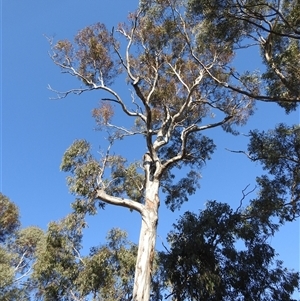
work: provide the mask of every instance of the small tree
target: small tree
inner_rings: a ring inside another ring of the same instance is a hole
[[[0,300],[6,301],[17,301],[30,300],[31,285],[29,278],[32,272],[32,266],[35,260],[35,256],[36,246],[43,236],[42,230],[36,227],[31,227],[20,229],[19,214],[17,206],[1,193],[0,194],[0,266]]]
[[[222,127],[225,131],[236,134],[236,126],[243,125],[253,112],[255,100],[279,101],[291,111],[299,99],[299,92],[287,73],[290,69],[279,71],[278,66],[292,68],[298,56],[298,31],[292,35],[283,33],[279,24],[289,24],[293,29],[294,23],[286,22],[284,16],[294,10],[288,6],[283,13],[266,1],[252,8],[246,4],[247,14],[251,13],[259,19],[263,16],[270,29],[259,31],[253,24],[252,18],[233,18],[234,13],[222,15],[225,23],[215,24],[219,16],[214,14],[214,8],[206,1],[163,0],[159,1],[141,1],[138,10],[130,15],[127,23],[121,24],[110,33],[104,24],[98,23],[80,30],[73,43],[63,39],[52,46],[52,59],[63,71],[81,80],[83,86],[64,92],[57,92],[59,97],[96,90],[106,92],[99,107],[92,112],[99,128],[108,130],[109,147],[100,160],[94,157],[89,142],[82,140],[75,141],[64,155],[60,169],[70,173],[68,180],[70,191],[77,196],[73,206],[76,214],[95,214],[98,205],[102,208],[107,204],[120,206],[139,212],[142,220],[135,273],[133,300],[149,300],[151,278],[160,200],[159,193],[163,192],[167,206],[173,211],[181,206],[198,188],[201,168],[211,156],[215,148],[214,142],[203,132],[216,127]],[[234,65],[234,57],[237,52],[249,46],[248,37],[254,37],[256,46],[260,47],[269,70],[262,76],[255,72],[238,73]],[[128,163],[123,156],[110,154],[114,141],[138,134],[146,149],[140,161]],[[125,100],[113,85],[113,80],[122,75],[131,85],[133,90]],[[125,117],[133,118],[132,127],[124,127],[115,123],[114,115],[119,108]],[[276,59],[281,41],[287,44],[291,51]],[[177,168],[190,169],[176,182],[174,173]],[[269,8],[275,15],[275,20],[267,16]],[[232,2],[235,8],[243,9],[239,3]],[[220,11],[231,11],[232,6],[226,7]],[[126,46],[123,52],[121,45],[124,38]],[[263,88],[263,83],[268,83],[269,90]],[[274,33],[274,27],[280,28]]]
[[[135,261],[137,250],[137,246],[128,241],[126,233],[118,229],[112,229],[107,236],[107,243],[100,246],[91,248],[90,253],[86,256],[81,255],[82,232],[85,222],[77,216],[70,215],[59,222],[53,222],[49,225],[45,240],[39,246],[37,253],[37,260],[34,266],[34,271],[31,280],[37,290],[35,295],[36,299],[49,300],[83,301],[88,300],[112,300],[127,301],[131,300],[133,284]]]

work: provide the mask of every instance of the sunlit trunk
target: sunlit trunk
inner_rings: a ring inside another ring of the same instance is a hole
[[[145,200],[145,207],[142,213],[142,223],[141,227],[138,251],[135,274],[134,288],[133,293],[133,301],[148,301],[150,297],[151,277],[155,248],[156,236],[158,217],[158,210],[159,204],[158,191],[159,181],[154,181],[148,183],[146,191]]]

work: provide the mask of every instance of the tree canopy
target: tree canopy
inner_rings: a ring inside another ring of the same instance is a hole
[[[289,271],[277,257],[276,250],[268,244],[268,240],[276,234],[282,224],[293,221],[299,216],[299,181],[300,143],[299,126],[288,126],[280,123],[274,130],[250,132],[248,152],[241,152],[252,160],[261,162],[267,174],[256,178],[259,191],[258,197],[244,204],[247,194],[243,195],[238,208],[234,209],[227,204],[214,201],[208,201],[205,209],[197,213],[185,212],[168,235],[169,247],[156,253],[152,275],[151,300],[230,300],[294,300],[292,293],[300,287],[300,272]],[[79,214],[78,210],[61,221],[50,223],[46,233],[35,227],[20,229],[18,207],[1,193],[1,210],[0,219],[2,227],[1,246],[2,261],[0,274],[1,284],[1,300],[66,300],[86,301],[88,297],[94,300],[132,300],[132,294],[137,246],[128,240],[125,232],[118,229],[112,229],[108,234],[106,243],[91,248],[89,254],[82,255],[82,245],[83,231],[87,225],[84,219],[84,213]]]
[[[0,300],[7,301],[17,301],[30,300],[31,285],[29,278],[32,272],[32,265],[35,260],[35,253],[37,245],[43,236],[42,230],[34,226],[20,229],[19,212],[17,206],[7,197],[0,192],[0,275]]]
[[[210,43],[215,44],[220,44],[225,47],[229,47],[235,52],[242,49],[259,47],[262,60],[265,66],[265,70],[259,74],[247,74],[256,77],[261,89],[255,91],[257,99],[268,101],[275,101],[286,109],[287,112],[295,109],[299,100],[299,37],[299,5],[298,1],[276,1],[262,0],[256,1],[250,0],[242,1],[228,0],[222,1],[190,0],[188,5],[191,13],[198,21],[206,24],[204,34]],[[243,79],[233,69],[230,74],[230,78]],[[237,86],[230,87],[236,90],[240,93],[248,92],[242,90]],[[265,93],[265,96],[261,97],[262,95],[258,91]]]
[[[284,223],[294,221],[299,217],[300,166],[299,125],[281,124],[269,131],[254,130],[250,132],[248,150],[232,150],[262,164],[268,174],[257,177],[258,196],[252,199],[244,192],[238,208],[233,209],[227,204],[211,200],[199,215],[187,211],[169,234],[170,250],[164,253],[154,251],[161,198],[171,211],[179,209],[199,188],[202,169],[211,158],[219,142],[210,135],[210,129],[219,128],[230,134],[238,135],[240,126],[244,125],[255,112],[257,101],[276,102],[288,113],[296,109],[300,100],[299,79],[299,29],[300,11],[298,1],[172,0],[140,1],[136,11],[129,14],[128,20],[110,29],[100,22],[82,29],[70,40],[50,41],[51,49],[50,57],[61,71],[78,79],[78,86],[64,92],[53,90],[59,98],[94,91],[102,92],[102,100],[92,113],[98,129],[106,133],[107,144],[97,154],[87,140],[78,139],[65,151],[60,168],[68,174],[67,181],[70,191],[75,197],[70,215],[58,222],[51,222],[45,235],[39,237],[29,249],[16,249],[20,260],[15,262],[26,276],[27,260],[35,259],[31,281],[36,290],[36,296],[44,300],[129,300],[142,301],[162,299],[167,290],[172,300],[292,300],[292,293],[299,285],[299,274],[286,270],[281,262],[277,260],[275,251],[267,242]],[[95,215],[108,204],[124,207],[140,214],[141,220],[140,240],[137,246],[129,242],[121,230],[113,230],[108,234],[108,243],[91,249],[88,255],[83,256],[80,252],[87,215]],[[137,136],[141,155],[138,161],[130,161],[114,145],[131,136]],[[6,205],[12,219],[3,218],[6,228],[0,236],[3,241],[18,227],[17,210]],[[265,67],[254,71],[250,65],[240,66],[237,62],[238,57],[246,58],[250,51],[255,52]],[[20,234],[15,240],[18,246],[29,240]],[[124,80],[124,86],[115,84],[118,78]]]
[[[95,214],[98,206],[103,209],[106,203],[128,208],[141,214],[142,222],[135,274],[133,300],[148,300],[149,296],[161,191],[168,207],[173,211],[181,206],[198,189],[202,166],[210,159],[217,144],[208,136],[209,129],[220,127],[227,132],[238,135],[238,126],[244,125],[254,112],[256,101],[270,101],[279,103],[288,112],[295,109],[299,100],[299,40],[297,3],[265,1],[191,1],[171,0],[151,1],[141,1],[137,10],[129,15],[127,22],[121,23],[110,31],[101,22],[80,30],[73,41],[61,40],[52,45],[52,59],[63,71],[79,79],[83,86],[64,92],[57,92],[59,98],[95,90],[106,92],[99,107],[94,109],[93,115],[100,130],[107,129],[109,146],[100,160],[93,155],[90,144],[83,140],[78,140],[65,152],[61,169],[70,173],[68,180],[70,191],[77,196],[73,206],[76,214]],[[274,178],[270,179],[266,176],[259,178],[258,183],[261,187],[261,198],[250,202],[250,208],[276,203],[278,212],[271,210],[269,217],[262,211],[268,222],[273,215],[278,215],[281,223],[289,216],[292,221],[298,213],[297,207],[281,198],[287,188],[293,197],[297,195],[299,160],[295,159],[292,176],[281,173],[291,164],[288,157],[286,164],[274,157],[267,162],[266,169],[274,164]],[[141,136],[141,141],[146,149],[139,162],[129,162],[119,154],[110,154],[114,142],[133,135]],[[235,57],[252,47],[260,51],[265,70],[239,70]],[[249,134],[252,138],[249,159],[261,159],[260,149],[268,149],[257,145],[261,139],[264,145],[269,142],[267,137],[254,131]],[[115,79],[121,76],[133,87],[128,97],[124,97],[113,84]],[[132,126],[126,127],[119,125],[115,116],[117,111],[133,120]],[[187,172],[176,177],[176,170],[183,168]],[[273,232],[278,227],[274,224]]]
[[[299,288],[299,274],[283,267],[282,261],[276,259],[276,252],[267,242],[268,237],[264,234],[255,217],[247,218],[241,210],[234,211],[228,204],[209,201],[205,209],[198,214],[187,212],[180,219],[168,237],[171,247],[169,252],[161,253],[161,267],[165,279],[171,283],[169,298],[173,300],[277,300],[295,300],[292,296],[293,292]]]

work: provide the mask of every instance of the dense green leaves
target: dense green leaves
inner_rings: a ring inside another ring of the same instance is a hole
[[[131,300],[137,247],[128,241],[126,233],[118,229],[112,229],[108,234],[107,239],[107,243],[91,249],[89,254],[85,256],[81,254],[81,232],[84,226],[81,220],[76,220],[76,216],[73,215],[58,223],[51,223],[49,226],[46,239],[38,251],[38,260],[34,267],[34,272],[33,279],[37,287],[37,292],[36,296],[48,301],[61,300],[87,300],[89,297],[92,300],[118,300],[120,301]]]
[[[77,197],[72,206],[75,211],[80,214],[84,213],[95,214],[97,211],[95,199],[95,191],[97,187],[97,180],[102,170],[100,164],[93,157],[91,153],[89,143],[84,140],[76,140],[68,149],[65,153],[60,167],[61,170],[70,172],[72,174],[67,178],[67,182],[71,193],[73,193]],[[99,202],[98,204],[100,208],[103,208],[103,203]]]
[[[177,153],[184,152],[183,158],[180,162],[176,161],[170,164],[170,168],[161,179],[161,183],[162,191],[165,196],[165,204],[173,211],[179,209],[182,204],[187,201],[189,196],[194,194],[200,186],[200,182],[201,176],[200,171],[203,166],[211,157],[216,147],[212,139],[198,133],[193,133],[191,134],[184,150],[181,150],[181,141],[179,133],[174,133],[170,145],[162,148],[160,154],[162,160],[166,161],[173,158]],[[176,170],[187,170],[186,166],[191,170],[186,171],[186,175],[177,180],[175,176]],[[175,171],[172,171],[173,167]]]
[[[39,246],[37,250],[37,260],[34,266],[34,273],[32,278],[37,289],[36,296],[41,297],[46,301],[59,300],[73,300],[71,295],[77,293],[72,291],[73,283],[76,279],[79,273],[78,269],[79,253],[81,246],[82,231],[85,226],[83,219],[78,215],[70,215],[60,222],[50,222],[45,238]]]
[[[257,215],[266,220],[273,216],[277,217],[280,223],[295,220],[300,214],[300,137],[299,126],[288,126],[280,123],[275,129],[267,132],[254,131],[250,133],[250,143],[248,148],[250,157],[255,161],[260,161],[264,169],[268,171],[268,174],[257,178],[260,189],[260,193],[259,197],[251,202],[251,211],[255,211]]]
[[[287,0],[283,1],[277,1],[261,0],[257,1],[249,0],[243,2],[232,0],[218,1],[196,0],[189,0],[188,4],[190,16],[195,23],[203,24],[204,31],[200,35],[198,41],[200,48],[204,40],[211,45],[219,45],[230,51],[237,53],[236,50],[240,52],[245,48],[260,46],[262,61],[266,66],[266,71],[258,78],[261,83],[254,89],[261,87],[267,94],[265,99],[282,100],[278,103],[285,108],[287,112],[295,109],[299,100],[299,55],[300,51],[299,44],[300,39],[299,16],[299,2]],[[240,80],[242,78],[235,72],[234,67],[228,75]],[[252,95],[259,95],[259,90],[252,90]],[[243,88],[239,87],[240,93]]]
[[[107,192],[115,196],[128,197],[137,202],[141,202],[143,197],[144,177],[139,163],[134,163],[127,165],[125,159],[120,156],[110,155],[107,154],[101,161],[97,161],[92,155],[90,146],[85,140],[76,140],[72,145],[65,153],[61,165],[61,170],[70,172],[72,174],[66,179],[71,192],[78,197],[72,205],[73,209],[78,213],[83,213],[96,214],[97,210],[95,201],[97,189],[102,188]],[[103,173],[105,168],[111,168],[111,174],[110,179],[104,179],[104,174]],[[104,207],[104,202],[97,202],[100,208]]]
[[[299,150],[299,127],[280,124],[274,129],[266,132],[250,131],[249,156],[253,161],[259,161],[268,174],[257,178],[260,196],[250,201],[249,206],[234,211],[226,204],[222,204],[215,201],[207,203],[207,207],[197,215],[189,212],[184,214],[168,237],[171,246],[170,253],[161,253],[161,261],[165,281],[171,281],[171,296],[176,300],[293,300],[292,295],[293,291],[299,289],[299,274],[285,269],[282,262],[276,259],[276,254],[274,249],[265,242],[279,230],[280,224],[295,220],[299,215],[299,182],[300,155]]]
[[[233,211],[227,204],[214,202],[207,202],[207,207],[197,215],[189,212],[185,213],[174,227],[175,229],[169,234],[168,239],[171,245],[170,253],[160,253],[162,268],[166,280],[170,281],[172,300],[265,300],[295,300],[290,296],[299,286],[299,274],[285,269],[280,261],[276,260],[275,250],[267,244],[265,235],[257,228],[255,219],[244,219],[242,211]]]

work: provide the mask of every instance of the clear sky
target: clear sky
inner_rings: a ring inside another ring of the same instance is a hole
[[[80,86],[77,82],[62,74],[49,57],[48,52],[50,48],[44,35],[58,39],[71,38],[82,28],[100,21],[111,27],[126,19],[127,14],[137,6],[139,0],[55,0],[51,1],[31,0],[10,0],[1,2],[1,117],[1,175],[0,190],[20,207],[22,226],[36,225],[45,229],[50,221],[59,219],[71,212],[70,205],[74,197],[68,193],[65,179],[66,175],[59,170],[62,155],[75,139],[88,139],[96,150],[106,142],[103,133],[94,130],[95,124],[91,116],[91,110],[96,107],[103,94],[95,92],[78,96],[71,96],[62,100],[51,100],[55,95],[46,88],[48,84],[61,91]],[[206,200],[215,200],[229,203],[236,209],[242,196],[242,190],[248,185],[251,190],[255,184],[255,177],[261,175],[262,171],[259,165],[252,163],[244,156],[227,152],[225,148],[240,150],[246,150],[247,138],[242,135],[235,137],[215,129],[206,134],[214,138],[218,149],[202,171],[201,189],[178,212],[172,213],[161,206],[157,245],[160,250],[162,240],[166,245],[166,235],[177,218],[187,210],[196,212],[203,208]],[[104,211],[100,211],[98,215],[89,219],[89,228],[86,232],[84,243],[86,248],[103,242],[107,231],[113,227],[119,227],[128,231],[130,239],[137,242],[140,225],[140,216],[126,209],[107,206]],[[299,221],[283,227],[281,231],[270,243],[277,250],[287,267],[299,270]],[[280,122],[299,123],[299,111],[287,116],[277,105],[260,103],[256,113],[245,127],[241,128],[241,132],[246,134],[250,129],[270,129]],[[131,159],[138,159],[145,146],[139,147],[134,140],[124,140],[114,152],[121,152]],[[255,69],[261,67],[256,58],[258,54],[249,52],[237,60],[241,68],[249,65]],[[124,95],[130,92],[125,84],[117,83],[116,88]],[[127,121],[120,120],[120,124]]]

